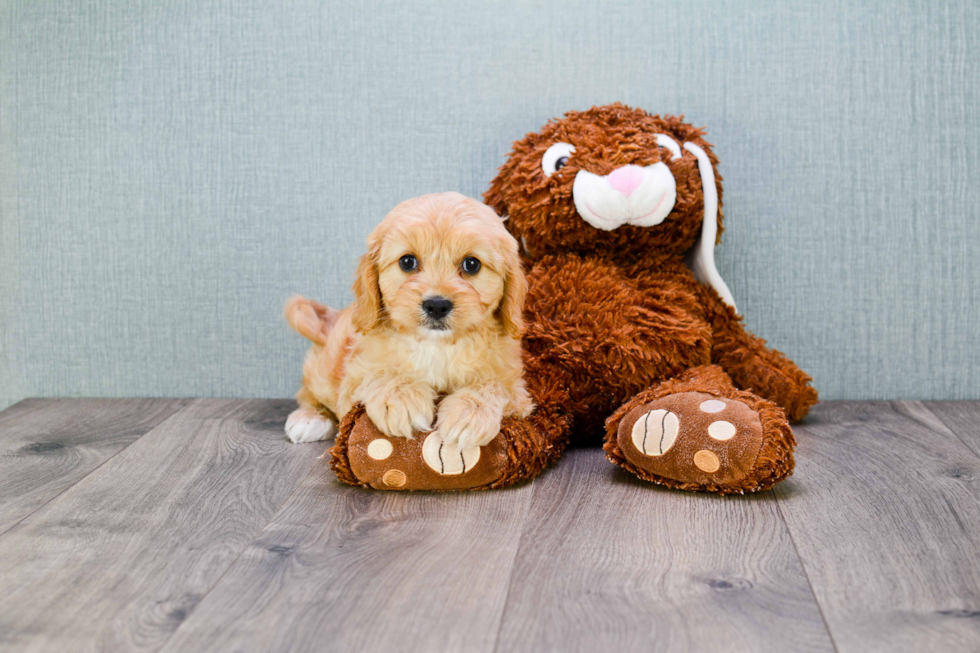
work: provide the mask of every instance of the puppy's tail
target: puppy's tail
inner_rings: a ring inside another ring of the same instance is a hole
[[[285,305],[284,314],[288,324],[297,332],[315,344],[325,345],[330,331],[336,322],[341,312],[338,310],[297,295],[290,298]]]

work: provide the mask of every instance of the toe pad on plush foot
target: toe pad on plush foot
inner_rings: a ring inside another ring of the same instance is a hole
[[[752,472],[762,446],[763,430],[758,413],[741,401],[700,392],[682,392],[659,398],[630,410],[619,424],[616,442],[627,461],[645,472],[681,483],[720,487],[740,481]]]

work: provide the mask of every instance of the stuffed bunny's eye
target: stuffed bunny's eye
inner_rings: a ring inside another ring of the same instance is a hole
[[[567,143],[555,143],[547,149],[542,159],[542,169],[546,177],[549,177],[567,164],[571,154],[575,152],[575,147]]]

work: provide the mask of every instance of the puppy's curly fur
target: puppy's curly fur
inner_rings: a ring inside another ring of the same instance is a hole
[[[284,308],[288,324],[313,343],[304,364],[303,385],[297,396],[299,407],[287,420],[286,433],[294,443],[325,439],[335,433],[337,420],[357,404],[363,404],[370,419],[387,436],[412,437],[413,431],[430,431],[434,426],[445,443],[484,446],[498,434],[503,417],[526,417],[534,409],[522,377],[520,339],[523,332],[522,308],[527,287],[515,241],[492,208],[456,193],[441,193],[409,200],[396,206],[368,238],[368,250],[359,263],[354,288],[355,302],[341,312],[301,297],[293,297]],[[452,304],[445,316],[425,310],[422,302],[435,299]]]

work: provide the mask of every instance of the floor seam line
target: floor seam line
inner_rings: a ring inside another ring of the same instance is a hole
[[[930,405],[935,402],[915,400],[910,400],[902,403],[917,403],[923,407],[927,412],[935,417],[950,433],[958,441],[971,453],[976,457],[980,459],[980,453],[976,450],[960,435],[959,431],[945,421],[940,414],[932,409]]]
[[[815,590],[805,563],[797,545],[796,541],[789,523],[786,519],[781,507],[781,503],[774,489],[769,489],[775,503],[778,511],[788,535],[811,593],[831,643],[835,652],[839,653],[839,649],[821,603],[816,594]]]
[[[315,463],[308,473],[304,475],[279,507],[262,526],[257,529],[222,573],[201,596],[199,601],[188,611],[186,616],[177,627],[167,637],[164,642],[156,651],[163,652],[177,633],[190,619],[197,608],[220,583],[257,538],[278,516],[307,479],[311,475],[318,469]],[[318,462],[321,457],[316,458]]]
[[[508,606],[516,570],[517,562],[525,536],[528,524],[528,520],[536,491],[536,484],[537,478],[533,478],[530,483],[531,487],[520,535],[518,539],[513,558],[511,570],[508,575],[507,589],[504,595],[504,600],[497,630],[494,637],[493,648],[494,653],[498,652],[499,646],[500,638]]]
[[[73,483],[25,515],[2,531],[0,531],[0,539],[8,533],[20,524],[75,487],[93,474],[106,464],[161,426],[178,415],[184,412],[196,400],[191,400],[188,404],[184,405],[147,431],[136,438],[97,465]]]

